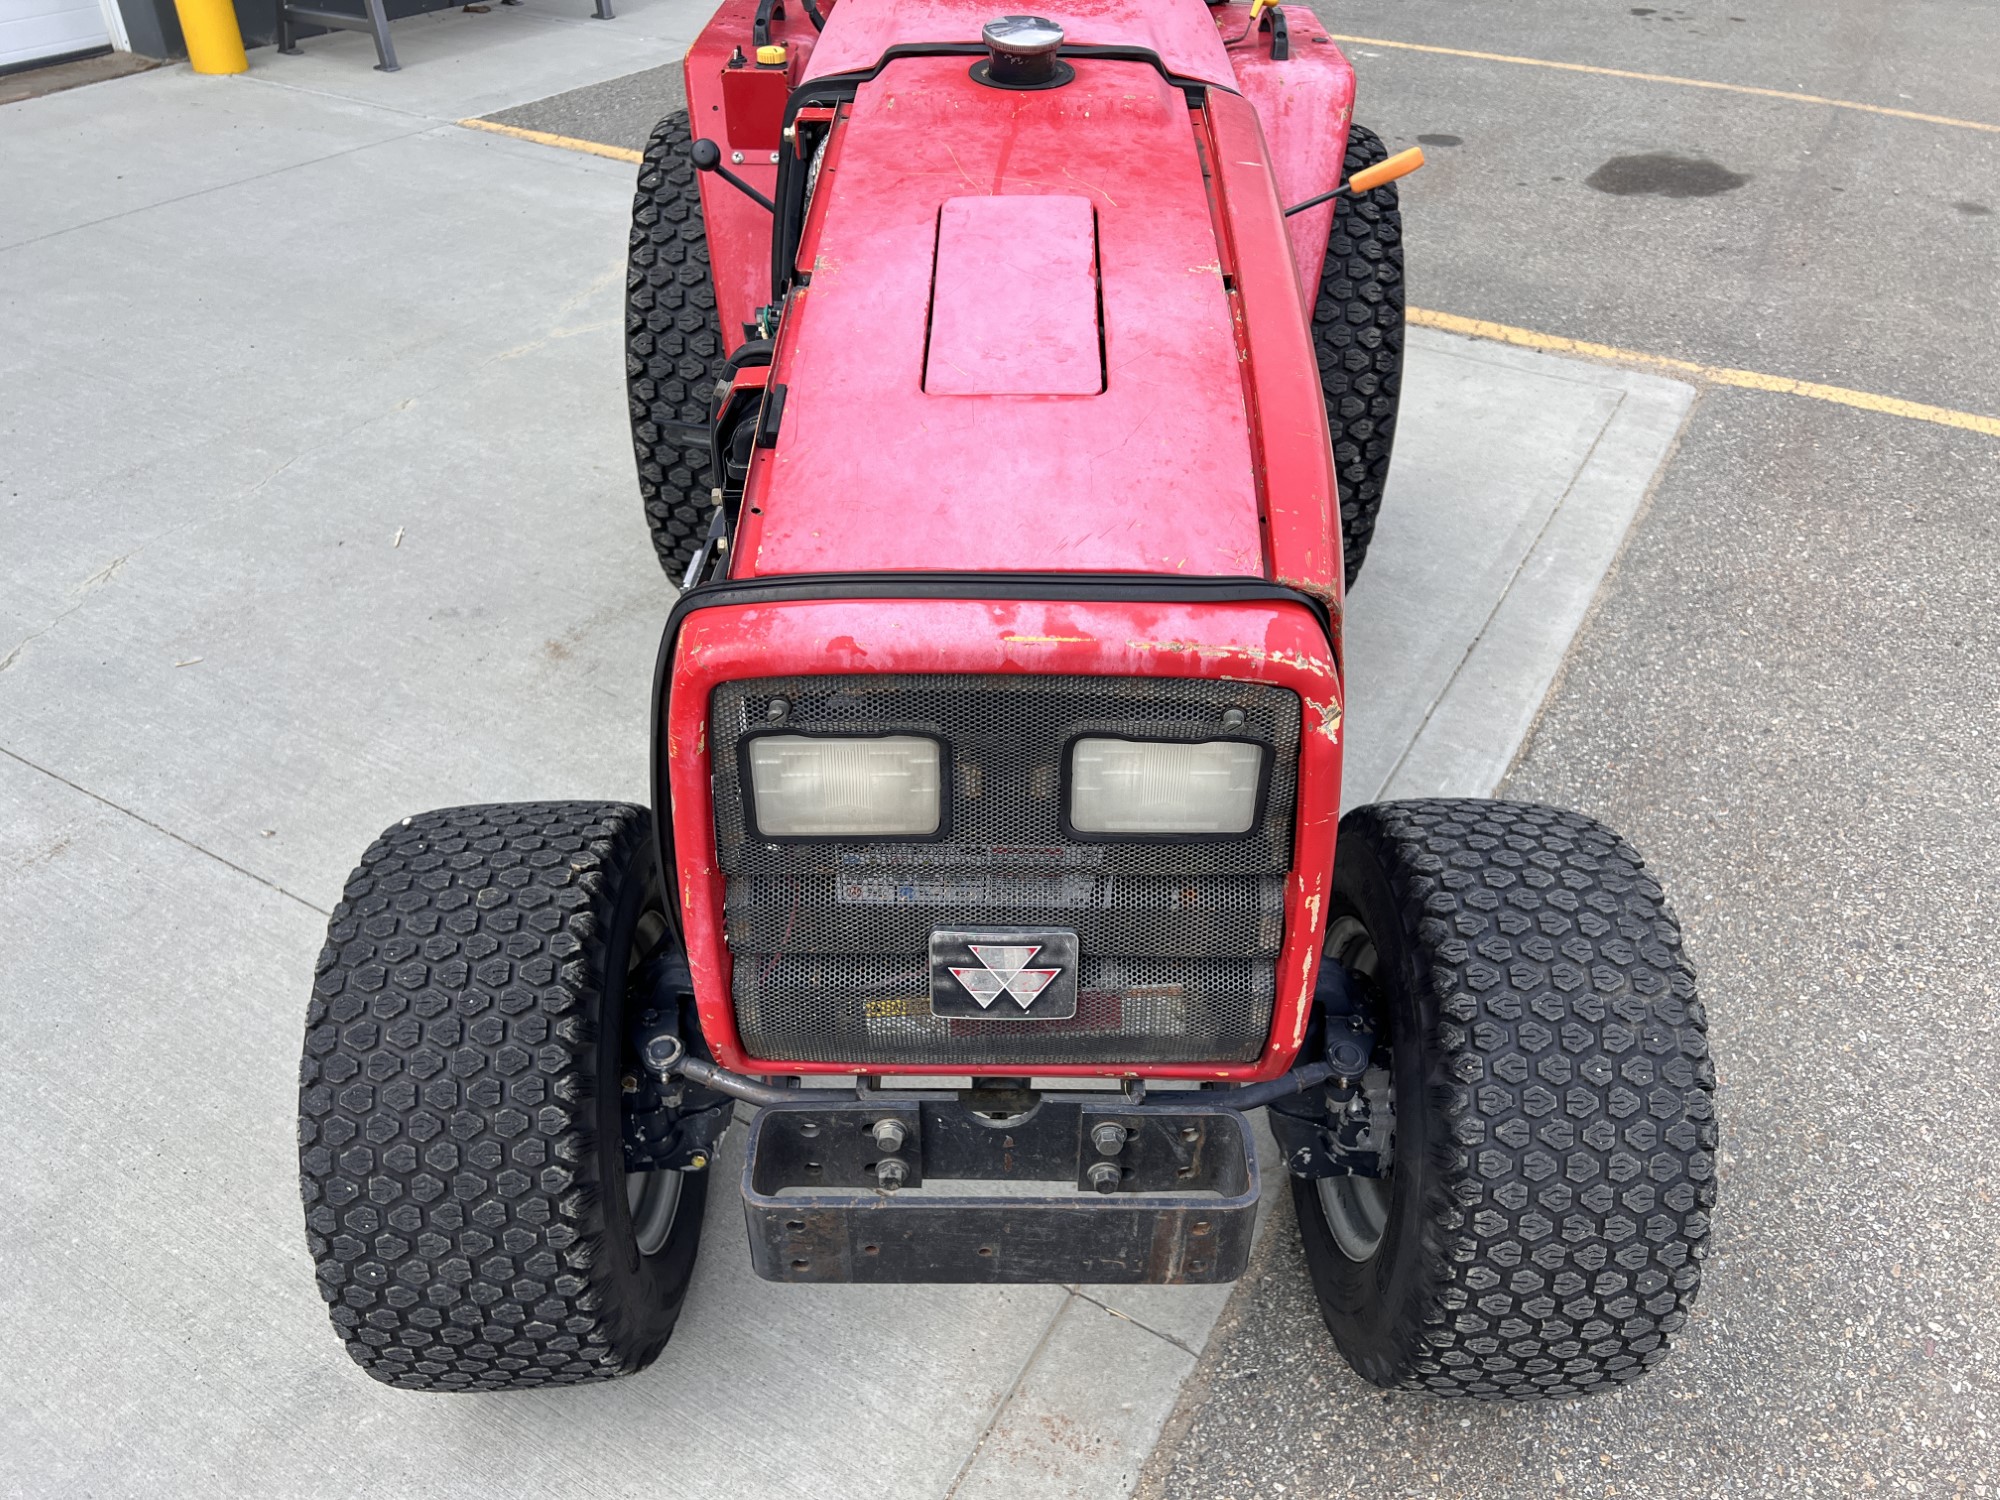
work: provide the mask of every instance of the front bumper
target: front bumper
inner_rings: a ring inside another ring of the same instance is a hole
[[[1201,1284],[1232,1281],[1242,1274],[1251,1248],[1259,1183],[1254,1141],[1244,1114],[1187,1094],[1187,1102],[1136,1103],[1113,1095],[1043,1095],[1019,1117],[996,1121],[949,1093],[925,1092],[838,1101],[785,1103],[761,1108],[751,1123],[742,1185],[754,1268],[766,1280],[793,1282],[1100,1283]],[[907,1175],[900,1191],[883,1190],[875,1128],[885,1119],[901,1123],[904,1137],[893,1155]],[[1106,1124],[1126,1132],[1115,1151],[1104,1150],[1093,1137]],[[1102,1175],[1107,1165],[1117,1170],[1117,1186],[1107,1191],[1090,1186],[1093,1167]],[[995,1184],[995,1193],[968,1195],[960,1190],[966,1182]],[[948,1180],[950,1192],[925,1189],[926,1178]]]

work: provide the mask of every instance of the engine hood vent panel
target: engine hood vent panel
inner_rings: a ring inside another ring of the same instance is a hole
[[[1082,196],[1015,196],[951,197],[940,210],[924,388],[927,393],[950,395],[1097,395],[1104,387],[1098,296],[1096,228],[1091,202]]]

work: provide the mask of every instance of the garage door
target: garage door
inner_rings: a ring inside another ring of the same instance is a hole
[[[103,47],[110,43],[109,30],[99,0],[0,0],[0,68],[45,58]]]

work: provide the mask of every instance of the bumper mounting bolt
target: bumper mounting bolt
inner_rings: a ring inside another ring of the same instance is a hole
[[[906,1128],[902,1121],[894,1118],[885,1118],[875,1122],[872,1131],[872,1139],[877,1149],[884,1153],[893,1154],[901,1149],[908,1137]]]
[[[1090,1187],[1101,1194],[1109,1194],[1116,1191],[1121,1179],[1121,1169],[1113,1162],[1099,1162],[1092,1165],[1086,1175],[1086,1179]]]
[[[908,1177],[907,1167],[901,1160],[890,1158],[877,1162],[876,1171],[878,1186],[884,1191],[892,1192],[904,1185]]]
[[[1107,1157],[1117,1155],[1129,1137],[1129,1132],[1125,1126],[1115,1122],[1106,1121],[1098,1124],[1091,1130],[1091,1140],[1099,1153]]]

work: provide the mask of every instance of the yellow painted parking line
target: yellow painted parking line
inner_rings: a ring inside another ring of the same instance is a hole
[[[479,118],[465,118],[456,122],[459,126],[505,135],[543,145],[636,164],[642,161],[642,153],[623,147],[519,127]]]
[[[1539,351],[1581,357],[1732,387],[1799,396],[1893,416],[2000,437],[2000,418],[1935,406],[1867,392],[1747,370],[1715,366],[1552,335],[1523,328],[1426,309],[1410,308],[1405,315],[1409,323],[1469,337],[1506,343]]]
[[[1508,325],[1421,308],[1408,308],[1407,322],[1456,334],[1672,374],[1709,383],[1807,397],[1876,412],[2000,437],[2000,419],[1844,388],[1751,371],[1714,366],[1567,338]],[[503,134],[557,148],[637,163],[642,153],[607,144],[470,118],[456,122],[462,126]]]
[[[1975,121],[1799,92],[1668,75],[1641,72],[1570,62],[1348,35],[1330,34],[1335,42],[1457,57],[1748,95],[1837,108],[1957,128],[2000,134],[2000,124]]]

